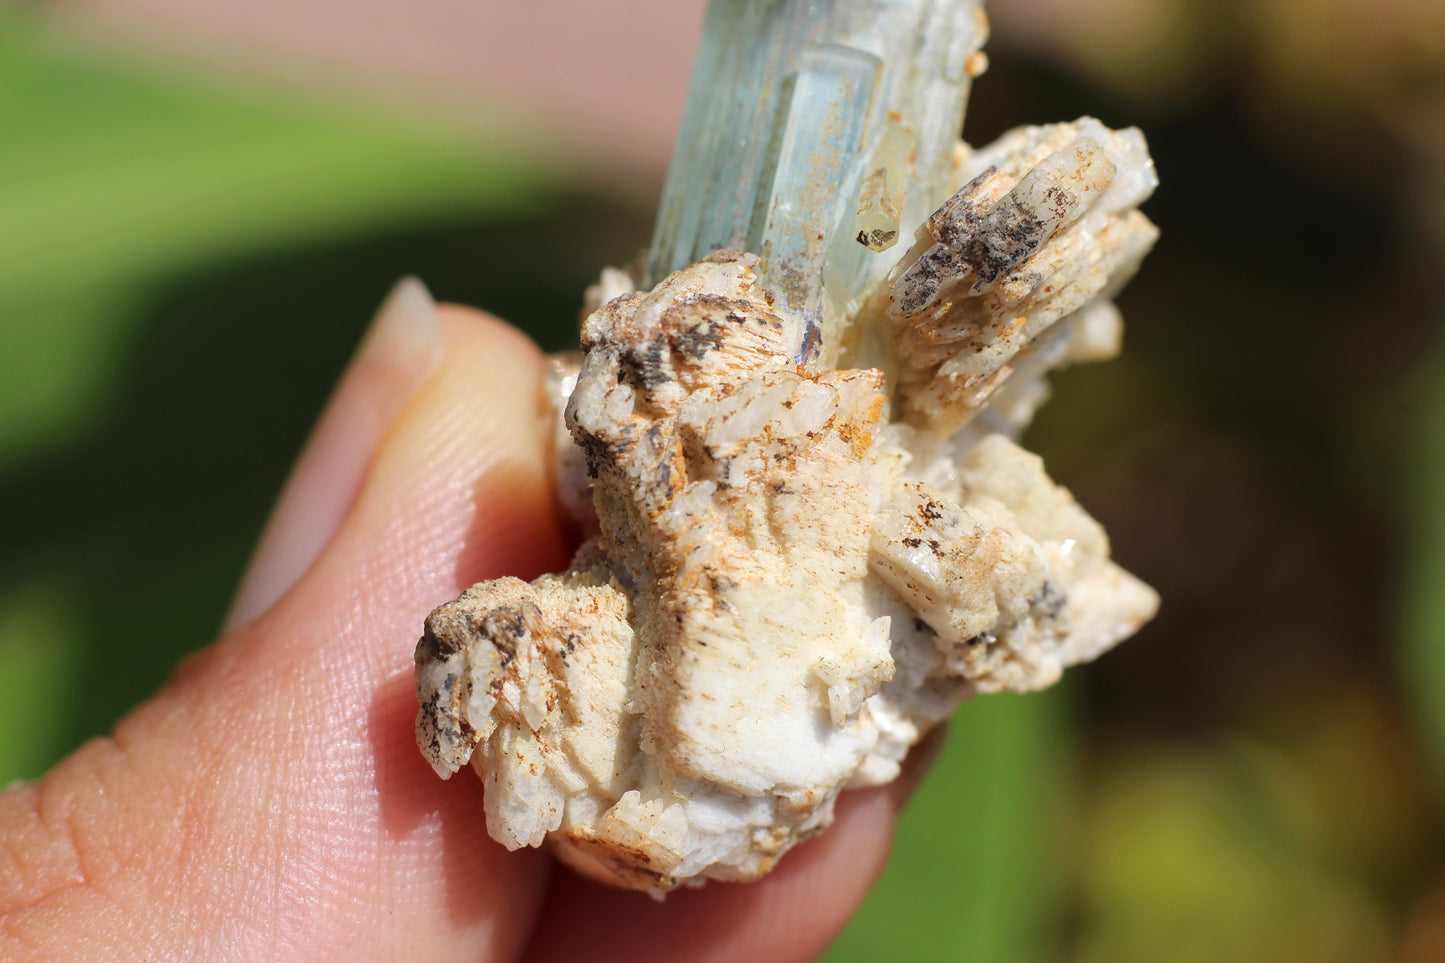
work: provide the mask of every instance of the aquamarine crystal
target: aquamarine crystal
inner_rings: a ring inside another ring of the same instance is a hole
[[[760,282],[807,327],[798,348],[799,360],[811,360],[861,300],[897,260],[897,252],[885,255],[899,237],[908,237],[948,196],[948,176],[972,76],[981,69],[985,22],[978,0],[712,0],[708,7],[680,129],[657,220],[644,285],[649,285],[714,251],[726,248],[760,255]]]

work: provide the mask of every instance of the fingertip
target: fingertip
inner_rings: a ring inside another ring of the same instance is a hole
[[[225,632],[264,613],[297,582],[331,539],[359,491],[369,465],[388,427],[443,359],[447,336],[440,313],[425,286],[415,277],[405,277],[396,283],[378,310],[301,451],[267,521],[223,623]]]
[[[312,957],[513,959],[529,929],[551,865],[541,853],[508,853],[487,837],[477,780],[437,781],[412,743],[410,720],[415,712],[412,654],[426,612],[481,576],[532,574],[565,563],[568,546],[550,494],[551,435],[538,422],[546,407],[543,356],[525,336],[481,311],[434,305],[419,283],[404,280],[394,291],[346,372],[279,502],[232,616],[235,631],[185,666],[159,694],[119,723],[113,740],[73,757],[43,787],[97,830],[90,845],[116,862],[151,898],[127,904],[132,932],[144,934],[162,956],[187,958],[195,946],[222,939],[246,948],[248,958],[281,958],[283,949],[305,946]],[[84,926],[57,938],[85,939]],[[72,886],[57,901],[86,895]]]
[[[355,364],[324,415],[274,513],[228,623],[228,628],[264,613],[289,592],[288,609],[304,612],[355,598],[348,586],[366,585],[369,598],[387,595],[391,609],[420,607],[422,613],[479,579],[504,574],[534,575],[566,562],[569,544],[552,495],[550,405],[545,390],[546,357],[525,334],[491,314],[456,304],[432,304],[426,305],[444,353],[412,390],[386,407],[365,395],[389,388]],[[420,284],[405,281],[387,303],[415,306]],[[353,408],[372,413],[383,406],[393,416],[385,423],[355,416]],[[328,454],[344,448],[346,459]]]

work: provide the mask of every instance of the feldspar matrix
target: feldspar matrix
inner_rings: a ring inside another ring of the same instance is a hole
[[[976,0],[712,0],[648,260],[630,273],[609,269],[589,295],[580,360],[557,360],[561,493],[595,531],[564,574],[484,582],[431,614],[417,649],[418,745],[443,778],[470,762],[485,782],[489,832],[510,848],[547,843],[574,868],[603,880],[660,894],[682,883],[760,877],[795,843],[828,825],[840,790],[892,780],[910,746],[970,694],[1041,688],[1134,632],[1158,607],[1154,592],[1111,562],[1104,530],[1012,440],[1047,394],[1042,375],[1057,365],[1113,355],[1122,325],[1110,300],[1152,245],[1157,231],[1136,209],[1156,184],[1140,133],[1109,130],[1094,120],[1020,129],[979,150],[956,141],[969,83],[983,68],[984,18]]]

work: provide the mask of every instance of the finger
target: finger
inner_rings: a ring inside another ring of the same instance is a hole
[[[565,563],[565,544],[553,513],[541,416],[542,360],[532,345],[511,329],[470,311],[442,309],[446,356],[384,432],[358,493],[335,492],[351,506],[325,548],[280,600],[184,667],[163,692],[117,725],[113,739],[89,743],[38,784],[0,796],[0,910],[0,958],[18,958],[28,944],[49,957],[207,959],[508,959],[528,930],[546,878],[547,860],[536,853],[509,855],[486,837],[477,780],[438,781],[412,744],[412,651],[426,612],[476,579],[510,573],[528,577]],[[357,395],[342,385],[335,406]]]
[[[356,496],[386,429],[435,369],[445,353],[445,335],[438,310],[426,288],[416,278],[405,278],[392,289],[318,422],[272,512],[236,594],[225,624],[225,632],[267,610],[301,577],[333,535]]]
[[[940,726],[912,751],[898,780],[886,787],[845,793],[838,800],[836,821],[828,830],[786,855],[772,873],[755,883],[710,883],[700,890],[678,890],[659,903],[642,894],[609,889],[559,869],[556,875],[525,959],[528,963],[558,963],[586,958],[591,963],[645,963],[681,960],[697,963],[743,960],[773,963],[813,960],[827,947],[860,904],[885,866],[898,814],[939,750],[943,733]]]

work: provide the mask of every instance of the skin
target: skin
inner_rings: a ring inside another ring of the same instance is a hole
[[[338,960],[809,960],[824,950],[881,872],[898,812],[934,746],[923,746],[897,784],[844,796],[835,828],[795,850],[764,881],[676,893],[663,902],[581,881],[538,850],[508,853],[486,835],[478,779],[437,780],[413,745],[413,647],[426,612],[477,580],[511,574],[527,578],[566,566],[570,539],[551,502],[542,414],[543,359],[531,342],[499,321],[468,308],[432,306],[423,293],[403,323],[377,322],[341,382],[287,484],[237,598],[231,626],[214,644],[188,659],[156,696],[119,721],[111,737],[88,742],[40,780],[0,793],[0,960]]]

